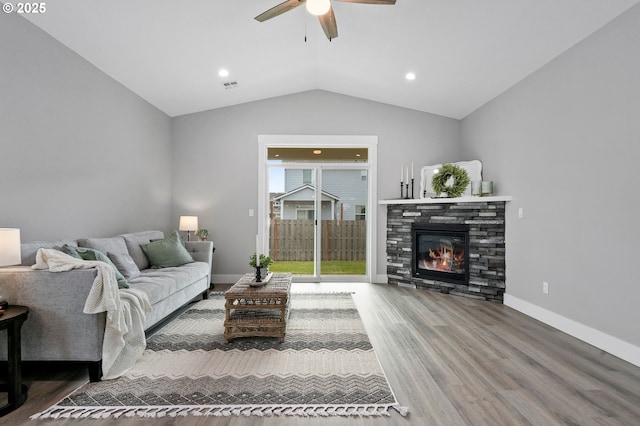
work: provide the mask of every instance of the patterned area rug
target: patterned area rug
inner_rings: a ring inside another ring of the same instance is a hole
[[[233,415],[282,416],[388,416],[390,407],[405,415],[408,409],[399,406],[376,356],[350,294],[315,294],[293,293],[285,343],[280,344],[277,338],[238,338],[227,344],[223,343],[224,299],[222,295],[212,295],[211,299],[200,301],[148,339],[147,348],[143,356],[125,376],[114,380],[86,384],[44,412],[33,415],[32,419],[62,418],[153,417],[176,416],[229,416]]]

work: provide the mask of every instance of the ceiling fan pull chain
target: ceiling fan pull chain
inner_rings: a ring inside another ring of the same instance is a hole
[[[308,12],[305,7],[304,25],[304,38],[305,44],[307,41],[307,20]]]

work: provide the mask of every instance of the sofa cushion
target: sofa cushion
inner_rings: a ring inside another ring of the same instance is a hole
[[[164,239],[164,234],[160,231],[143,231],[139,232],[119,235],[125,240],[125,243],[129,253],[140,270],[148,269],[150,265],[148,259],[141,247],[142,244],[147,244],[153,240]]]
[[[155,241],[141,245],[142,249],[148,258],[152,268],[163,268],[179,266],[193,262],[193,258],[186,249],[183,244],[177,231],[173,231],[170,236],[162,240]]]
[[[119,236],[114,237],[104,238],[94,238],[78,239],[78,247],[84,247],[93,249],[99,251],[104,254],[110,253],[123,254],[128,254],[128,250],[123,237]]]
[[[39,248],[42,248],[62,250],[62,247],[66,245],[77,246],[77,241],[73,240],[62,240],[58,241],[38,241],[25,243],[21,244],[21,266],[30,266],[36,264],[36,255]]]
[[[177,267],[170,267],[159,269],[150,269],[142,270],[139,276],[133,278],[129,281],[131,288],[140,290],[146,293],[152,306],[188,286],[201,279],[206,279],[209,272],[209,264],[202,262],[193,262]]]
[[[118,288],[130,288],[129,284],[125,278],[120,272],[107,255],[97,250],[91,248],[70,246],[69,244],[62,247],[62,251],[74,257],[90,261],[101,261],[107,263],[113,268],[118,284]]]
[[[129,253],[114,253],[108,252],[107,255],[109,258],[126,279],[128,280],[137,276],[140,274],[140,270]]]

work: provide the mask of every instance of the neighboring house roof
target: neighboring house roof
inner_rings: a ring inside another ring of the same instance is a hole
[[[273,198],[274,201],[280,201],[292,196],[293,195],[302,191],[308,190],[315,191],[315,187],[308,184],[302,186],[287,192],[283,194]],[[322,196],[333,199],[337,202],[341,198],[326,191],[321,191]]]

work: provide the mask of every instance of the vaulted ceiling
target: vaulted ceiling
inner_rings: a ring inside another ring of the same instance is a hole
[[[23,16],[89,61],[104,72],[170,116],[175,116],[303,91],[320,89],[459,119],[466,116],[610,21],[640,0],[398,0],[394,6],[332,2],[340,36],[329,43],[316,19],[300,7],[262,23],[253,18],[284,0],[56,0],[46,3],[46,13]],[[404,79],[408,71],[416,74],[414,81]],[[227,77],[217,76],[221,68],[230,71]]]

